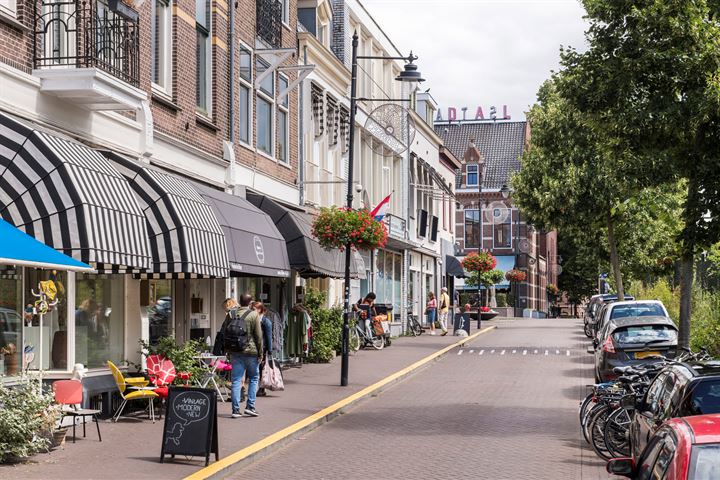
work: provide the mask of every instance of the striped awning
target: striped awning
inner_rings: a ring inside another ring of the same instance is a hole
[[[141,271],[151,268],[150,244],[144,215],[128,183],[101,154],[76,142],[46,133],[0,112],[0,217],[42,242],[77,260],[93,265],[101,272]]]
[[[140,276],[159,278],[185,278],[214,277],[225,278],[229,276],[227,249],[223,231],[212,208],[196,190],[187,181],[170,174],[155,170],[111,152],[103,152],[106,157],[112,160],[113,165],[128,181],[145,216],[149,236],[152,255],[152,267]]]

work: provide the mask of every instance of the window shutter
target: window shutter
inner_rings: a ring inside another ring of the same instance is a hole
[[[312,112],[313,116],[315,136],[318,137],[324,133],[324,119],[323,90],[314,83],[311,86]]]

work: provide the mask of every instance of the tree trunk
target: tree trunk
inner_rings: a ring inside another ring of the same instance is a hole
[[[690,344],[691,314],[692,287],[693,285],[693,265],[694,257],[692,252],[684,252],[680,260],[680,311],[679,328],[678,343],[680,347],[689,348]]]
[[[616,284],[618,301],[624,301],[624,289],[621,269],[620,268],[620,261],[617,249],[617,241],[614,230],[614,221],[611,214],[609,212],[607,216],[608,240],[610,253],[610,260]]]

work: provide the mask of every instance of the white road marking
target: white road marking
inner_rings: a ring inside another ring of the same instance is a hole
[[[501,353],[501,355],[504,355],[506,350],[502,350]]]
[[[527,350],[523,350],[522,355],[526,355],[527,354]]]
[[[545,350],[545,353],[544,353],[546,357],[548,354],[548,350]]]
[[[479,355],[483,355],[484,351],[485,350],[481,350],[479,353]]]
[[[469,355],[470,354],[474,353],[474,349],[472,349],[469,351]]]
[[[534,354],[537,354],[538,352],[537,348],[535,351],[534,349]]]
[[[490,353],[490,354],[494,354],[495,352],[495,351],[493,348]]]
[[[559,355],[560,353],[560,351],[558,350],[556,350],[556,355]]]
[[[566,353],[566,356],[570,356],[570,352],[569,349]]]
[[[459,350],[458,353],[458,355],[461,355],[463,352],[463,350]]]
[[[512,354],[516,354],[516,350],[512,350]]]

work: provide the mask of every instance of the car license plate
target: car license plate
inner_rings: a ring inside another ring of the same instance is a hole
[[[641,352],[635,352],[634,357],[636,359],[644,359],[651,356],[660,355],[660,351],[645,351]]]

